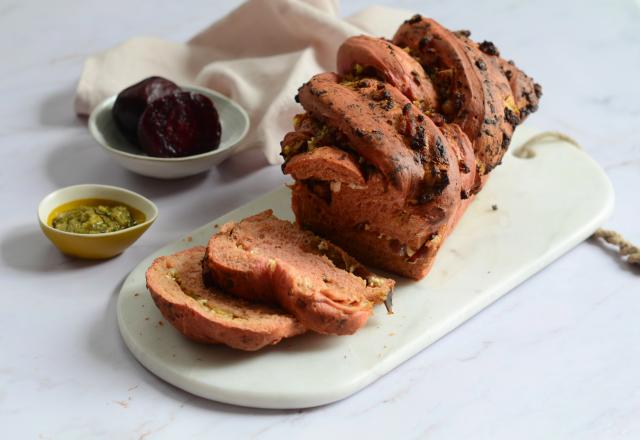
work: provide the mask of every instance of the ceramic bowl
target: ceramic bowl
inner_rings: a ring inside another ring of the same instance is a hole
[[[147,176],[164,179],[171,179],[185,177],[201,173],[210,169],[224,160],[234,151],[249,130],[250,122],[246,111],[236,103],[223,95],[210,89],[192,86],[182,86],[182,89],[197,92],[205,95],[212,100],[219,114],[221,125],[221,140],[218,148],[209,152],[191,156],[176,158],[169,158],[151,157],[127,140],[117,126],[112,116],[112,108],[117,96],[111,96],[98,105],[91,114],[89,120],[89,129],[95,139],[113,159],[126,169]]]
[[[62,252],[68,255],[88,259],[103,259],[112,257],[121,253],[138,239],[151,225],[157,219],[158,211],[156,205],[148,199],[134,192],[119,187],[93,184],[85,184],[66,187],[55,191],[46,196],[40,203],[38,207],[38,218],[41,229],[47,238]],[[55,229],[50,224],[49,217],[54,210],[64,204],[81,199],[103,199],[123,203],[141,212],[145,218],[144,222],[129,228],[114,232],[95,234],[84,234],[67,232]]]

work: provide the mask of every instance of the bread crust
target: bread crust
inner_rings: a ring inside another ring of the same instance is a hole
[[[418,101],[422,110],[434,110],[438,108],[438,98],[434,86],[418,62],[405,51],[383,38],[374,38],[369,36],[361,35],[348,38],[339,48],[337,56],[337,67],[339,75],[348,75],[353,73],[357,66],[363,70],[372,69],[388,83],[400,90],[410,101]]]
[[[392,41],[362,36],[349,38],[338,51],[338,75],[331,73],[316,75],[299,89],[299,101],[307,113],[297,118],[303,122],[283,139],[284,172],[296,179],[292,189],[292,207],[298,223],[339,245],[363,262],[416,280],[424,277],[432,267],[437,252],[488,178],[490,171],[501,162],[516,125],[537,107],[542,89],[510,62],[503,60],[492,42],[474,43],[467,31],[451,32],[433,20],[416,15],[400,26]],[[424,96],[433,106],[419,102]],[[334,160],[343,152],[342,161]],[[437,96],[429,98],[431,89]]]
[[[284,173],[293,175],[296,180],[306,180],[313,179],[331,182],[337,182],[355,186],[362,186],[366,184],[366,180],[355,155],[331,146],[323,146],[304,154],[298,154],[291,158],[284,166]]]
[[[531,79],[513,65],[499,57],[498,49],[490,42],[477,43],[468,38],[468,33],[450,31],[432,19],[416,15],[402,24],[392,39],[394,44],[407,49],[415,56],[435,80],[441,104],[439,111],[447,117],[447,121],[458,124],[471,140],[483,175],[499,165],[512,137],[514,129],[527,115],[536,110],[541,90]]]
[[[313,117],[338,132],[361,158],[383,175],[391,191],[398,191],[398,197],[406,202],[420,204],[437,195],[451,183],[455,184],[455,180],[448,174],[456,172],[447,141],[433,121],[425,116],[423,112],[395,87],[387,83],[371,78],[362,79],[356,83],[344,81],[334,73],[323,73],[313,77],[299,89],[299,100],[305,110]]]
[[[198,246],[171,255],[156,258],[146,273],[147,286],[155,304],[160,310],[165,319],[187,338],[197,342],[211,344],[223,344],[233,348],[248,351],[254,351],[277,343],[283,339],[304,333],[306,329],[298,320],[280,309],[262,304],[258,304],[239,299],[218,289],[205,286],[202,277],[202,262],[206,247]]]

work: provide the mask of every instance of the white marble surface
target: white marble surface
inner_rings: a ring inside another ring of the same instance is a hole
[[[332,405],[303,411],[261,411],[222,405],[191,396],[156,379],[135,361],[120,340],[115,319],[115,296],[125,275],[139,260],[161,245],[284,182],[278,167],[266,167],[258,154],[248,152],[206,175],[170,183],[134,176],[109,161],[71,111],[73,90],[84,56],[134,35],[151,34],[181,41],[231,8],[235,2],[191,1],[188,8],[177,2],[136,1],[137,11],[127,16],[122,9],[131,2],[64,1],[52,2],[5,0],[0,4],[0,205],[0,278],[2,282],[2,306],[0,310],[0,432],[3,438],[281,438],[366,436],[370,438],[609,439],[640,437],[640,270],[633,270],[593,243],[584,243],[469,322],[355,396]],[[455,1],[395,1],[400,6],[432,15],[452,27],[471,28],[476,37],[494,40],[505,55],[512,56],[546,88],[541,110],[529,120],[535,127],[562,130],[576,137],[606,170],[616,189],[616,209],[608,225],[640,242],[638,187],[640,183],[640,86],[635,82],[640,68],[640,2],[530,1],[503,0],[482,3]],[[39,232],[34,211],[40,198],[57,187],[86,182],[120,184],[155,199],[162,213],[156,224],[132,249],[116,259],[101,263],[76,262],[59,255]],[[366,2],[354,1],[342,6],[346,14],[362,7]]]

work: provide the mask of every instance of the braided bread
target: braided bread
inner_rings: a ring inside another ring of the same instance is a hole
[[[417,15],[401,24],[392,40],[362,36],[348,38],[337,51],[337,73],[322,73],[314,76],[299,89],[296,99],[306,111],[294,118],[294,129],[282,140],[283,171],[293,177],[292,207],[299,224],[334,242],[363,262],[408,277],[419,279],[427,274],[440,247],[495,167],[500,164],[516,126],[537,108],[542,89],[511,62],[500,58],[497,48],[490,42],[474,43],[468,31],[452,32],[431,19]]]

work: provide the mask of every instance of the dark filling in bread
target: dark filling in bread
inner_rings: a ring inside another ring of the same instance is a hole
[[[342,76],[341,84],[350,87],[358,87],[359,81],[368,78],[376,79],[381,81],[385,81],[384,75],[376,69],[371,66],[364,67],[356,63],[353,67],[352,71],[348,74]]]
[[[331,146],[342,150],[352,154],[357,157],[360,168],[366,179],[377,169],[369,163],[350,146],[342,133],[318,120],[307,113],[295,115],[293,123],[295,130],[287,135],[281,144],[281,156],[285,159],[285,163],[294,156],[301,153],[312,151],[318,147],[327,146]],[[327,185],[327,190],[329,190],[327,182],[321,182]],[[315,181],[316,185],[322,181]]]
[[[464,98],[464,94],[455,89],[462,84],[454,82],[454,72],[452,68],[445,66],[441,66],[434,52],[431,61],[427,63],[423,63],[418,53],[410,47],[399,46],[405,51],[411,55],[423,68],[427,76],[431,81],[434,86],[441,104],[437,109],[423,109],[428,116],[432,118],[437,125],[453,122],[465,105]],[[420,50],[425,50],[431,41],[425,36],[420,42]],[[444,120],[441,119],[444,115]]]
[[[323,200],[326,204],[331,204],[331,197],[332,199],[330,183],[326,181],[311,179],[307,179],[303,181],[303,182],[311,192]]]

